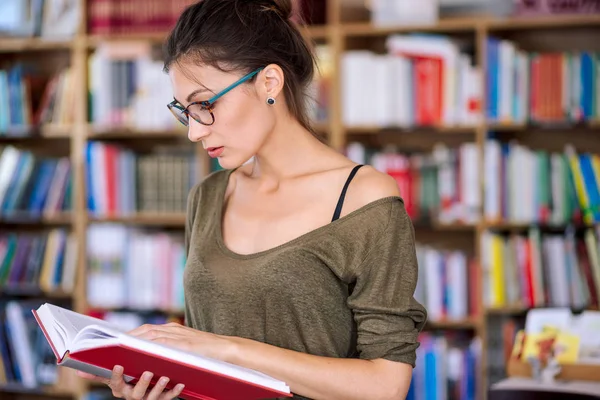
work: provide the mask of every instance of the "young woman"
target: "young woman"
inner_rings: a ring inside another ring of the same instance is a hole
[[[264,372],[287,383],[297,399],[404,399],[409,388],[418,336],[426,320],[426,311],[413,297],[418,274],[413,229],[394,179],[370,167],[357,165],[322,143],[311,133],[305,91],[313,76],[315,63],[311,49],[291,21],[291,0],[203,0],[184,11],[167,42],[165,68],[172,81],[174,99],[168,107],[182,123],[189,127],[188,136],[219,161],[224,170],[209,175],[189,193],[186,233],[187,263],[185,272],[186,324],[145,325],[133,331],[134,335]],[[124,383],[122,367],[116,366],[111,380],[86,376],[109,384],[115,396],[130,399],[171,399],[181,393],[181,388],[165,391],[165,380],[148,390],[151,373],[134,386]]]

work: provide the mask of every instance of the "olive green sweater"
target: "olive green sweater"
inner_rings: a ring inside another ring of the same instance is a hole
[[[222,237],[223,200],[231,170],[215,172],[193,188],[189,195],[185,238],[187,257],[184,279],[186,324],[196,329],[224,335],[247,338],[284,348],[324,357],[374,359],[381,358],[415,365],[417,338],[426,321],[426,309],[413,298],[418,274],[412,225],[400,197],[382,198],[366,205],[337,220],[272,249],[248,255],[237,254],[226,247]]]

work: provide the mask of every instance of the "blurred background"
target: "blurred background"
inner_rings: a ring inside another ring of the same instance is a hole
[[[510,376],[532,376],[526,357],[540,351],[521,336],[534,337],[548,327],[527,322],[532,310],[569,311],[569,322],[548,323],[578,343],[574,358],[564,361],[563,373],[573,379],[600,380],[600,370],[600,228],[600,1],[538,0],[296,0],[295,15],[317,55],[319,72],[311,86],[310,110],[315,132],[338,151],[395,177],[415,227],[420,278],[415,297],[429,309],[409,399],[484,399],[490,386]],[[29,311],[46,301],[132,328],[146,322],[182,321],[185,205],[189,188],[219,166],[192,144],[165,106],[172,98],[168,78],[162,71],[162,41],[190,0],[0,0],[0,399],[111,399],[110,392],[80,380],[69,370],[56,367],[56,359]],[[515,342],[529,346],[529,353],[512,349]]]

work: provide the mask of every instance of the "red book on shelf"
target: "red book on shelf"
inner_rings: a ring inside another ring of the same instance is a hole
[[[242,400],[291,397],[290,389],[285,383],[262,373],[218,360],[189,353],[129,335],[105,321],[81,314],[47,303],[32,312],[56,356],[58,365],[71,368],[100,376],[110,377],[112,369],[115,365],[123,366],[126,381],[135,384],[146,370],[154,373],[152,387],[161,376],[169,377],[168,390],[181,382],[185,387],[179,397],[185,399],[210,400]]]

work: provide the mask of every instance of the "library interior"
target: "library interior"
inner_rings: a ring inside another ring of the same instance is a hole
[[[312,129],[320,139],[358,164],[370,165],[395,178],[414,229],[418,273],[414,298],[427,309],[427,321],[421,333],[408,399],[447,400],[526,398],[600,398],[600,81],[600,2],[579,0],[294,0],[292,23],[296,23],[317,57],[317,73],[308,90]],[[113,398],[109,387],[80,378],[73,369],[61,367],[31,311],[46,302],[109,322],[127,331],[143,324],[184,323],[184,288],[186,207],[191,187],[222,167],[197,143],[193,143],[166,106],[173,98],[169,77],[163,70],[163,42],[185,8],[198,0],[1,0],[0,5],[0,398],[8,400],[57,399],[102,400]]]

